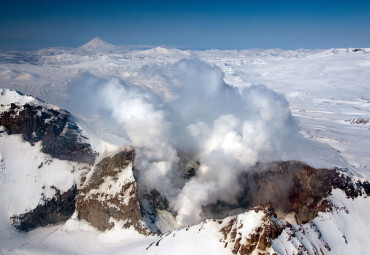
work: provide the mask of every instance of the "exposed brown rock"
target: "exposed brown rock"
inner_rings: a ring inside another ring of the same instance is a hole
[[[257,212],[262,211],[265,215],[262,220],[262,224],[258,227],[251,233],[247,233],[238,232],[243,222],[238,222],[236,217],[231,218],[227,225],[219,230],[223,235],[225,243],[229,245],[230,244],[231,250],[233,254],[246,255],[251,254],[254,252],[265,254],[271,246],[271,241],[279,236],[286,227],[289,227],[289,224],[285,223],[283,224],[275,218],[275,213],[272,208],[272,207],[268,206],[264,208],[260,207],[253,208]],[[228,246],[225,244],[225,248]],[[246,233],[248,236],[245,236]]]
[[[330,194],[333,188],[338,188],[344,191],[348,197],[357,197],[363,193],[370,194],[370,185],[368,181],[360,182],[361,181],[354,182],[350,176],[337,170],[321,169],[316,169],[298,161],[285,161],[256,166],[252,170],[245,173],[239,178],[241,190],[237,198],[238,204],[230,204],[222,201],[202,207],[207,217],[218,218],[222,218],[249,210],[254,207],[264,205],[268,203],[272,206],[279,216],[282,217],[289,213],[294,213],[298,223],[305,223],[316,217],[319,211],[323,209],[322,201]]]
[[[226,240],[228,235],[231,231],[232,230],[235,223],[236,222],[236,218],[232,218],[229,222],[228,225],[222,228],[221,228],[220,232],[223,233],[224,239]]]
[[[125,150],[111,157],[105,158],[97,164],[93,170],[93,174],[83,185],[79,193],[76,206],[79,218],[88,221],[96,228],[101,231],[108,230],[115,226],[114,220],[123,222],[123,227],[128,228],[132,226],[140,233],[145,234],[149,233],[142,220],[139,202],[137,196],[137,186],[133,177],[126,179],[121,176],[125,171],[132,171],[132,165],[134,158],[134,152],[132,148],[126,148]],[[120,189],[113,192],[110,189],[109,185],[115,185]],[[125,174],[130,177],[130,172]]]
[[[127,147],[124,151],[118,153],[111,157],[106,157],[96,164],[93,174],[89,180],[89,188],[94,189],[98,187],[105,181],[106,177],[113,177],[113,179],[117,178],[116,175],[123,169],[124,169],[133,163],[135,155],[133,148]]]

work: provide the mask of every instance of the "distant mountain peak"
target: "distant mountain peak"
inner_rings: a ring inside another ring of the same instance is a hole
[[[112,50],[116,49],[116,46],[107,42],[103,40],[98,37],[96,37],[87,43],[79,47],[81,49],[88,50],[92,50],[96,51],[97,50],[101,50],[105,51],[108,50]]]

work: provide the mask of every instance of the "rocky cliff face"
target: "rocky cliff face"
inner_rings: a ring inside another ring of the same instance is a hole
[[[113,156],[105,158],[98,163],[94,167],[88,175],[87,178],[83,177],[76,204],[78,214],[79,218],[88,221],[95,227],[101,231],[109,230],[117,224],[125,228],[134,227],[139,233],[146,234],[150,232],[146,227],[142,219],[139,202],[137,195],[137,187],[133,173],[134,150],[128,146],[125,150]]]
[[[340,226],[350,224],[352,213],[337,196],[341,193],[345,196],[344,200],[353,200],[357,198],[366,199],[370,193],[369,181],[359,179],[340,170],[316,169],[296,160],[258,165],[239,178],[242,189],[238,197],[238,204],[231,204],[220,202],[206,206],[202,209],[207,217],[215,220],[205,220],[197,225],[183,229],[165,233],[154,243],[148,247],[149,254],[159,252],[172,244],[188,238],[193,235],[195,240],[202,240],[207,236],[211,236],[218,240],[228,252],[241,255],[254,254],[331,254],[333,248],[333,239],[328,239],[324,234],[331,231],[336,231],[335,235],[343,236],[338,240],[344,244],[348,243],[346,235]],[[333,217],[339,217],[334,220],[334,230],[328,230],[324,222]],[[204,246],[211,245],[216,247],[216,244],[205,243]],[[198,253],[202,253],[202,247],[199,248]],[[335,190],[337,197],[332,197]]]
[[[49,107],[45,103],[35,98],[34,101],[25,104],[15,103],[10,103],[10,107],[0,113],[0,126],[3,126],[8,134],[22,134],[24,140],[34,144],[40,141],[42,142],[42,151],[50,155],[55,158],[91,164],[94,162],[96,156],[91,147],[86,141],[86,137],[83,136],[81,131],[73,120],[71,114],[67,111]]]
[[[238,204],[230,204],[223,202],[208,205],[204,209],[206,215],[215,218],[222,218],[228,216],[232,213],[242,212],[261,205],[270,204],[280,218],[283,218],[289,214],[293,215],[297,223],[305,223],[315,218],[320,210],[321,203],[331,192],[333,188],[338,188],[344,191],[348,197],[357,197],[363,193],[370,194],[370,185],[368,181],[355,180],[343,172],[327,169],[315,169],[301,162],[295,161],[284,161],[255,166],[251,171],[245,173],[239,178],[241,190],[238,196]]]

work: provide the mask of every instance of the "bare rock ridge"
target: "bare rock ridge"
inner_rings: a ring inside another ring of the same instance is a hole
[[[334,188],[338,188],[344,191],[348,197],[355,198],[363,194],[370,195],[370,185],[368,181],[356,181],[345,173],[337,170],[329,169],[316,169],[298,161],[285,161],[283,162],[275,162],[256,166],[250,171],[243,174],[239,179],[242,188],[237,198],[239,204],[228,204],[224,202],[219,202],[204,207],[204,211],[207,216],[211,218],[223,218],[232,214],[249,210],[256,207],[268,204],[276,211],[277,215],[281,218],[288,214],[293,213],[295,219],[299,224],[308,222],[316,217],[322,206],[323,201],[328,197]]]
[[[86,137],[83,137],[81,131],[73,120],[70,113],[47,104],[35,98],[10,90],[1,90],[1,98],[0,126],[7,135],[21,134],[24,140],[32,144],[41,142],[41,150],[54,158],[82,163],[91,165],[84,167],[84,173],[75,173],[82,176],[79,185],[75,184],[70,190],[63,192],[54,187],[55,195],[49,199],[42,198],[37,206],[23,214],[11,217],[14,227],[21,231],[29,231],[37,227],[60,223],[69,219],[76,210],[78,213],[78,217],[89,222],[95,227],[102,231],[110,229],[115,225],[114,221],[126,228],[133,226],[139,232],[144,234],[150,231],[146,228],[141,216],[139,202],[136,195],[137,189],[132,167],[134,158],[134,150],[129,147],[114,155],[105,158],[94,164],[97,154],[93,151]]]
[[[253,212],[262,214],[261,223],[252,233],[244,233],[242,230],[244,222],[237,216],[231,217],[223,221],[219,222],[220,226],[220,231],[223,235],[222,243],[224,243],[224,247],[231,249],[232,253],[242,255],[251,254],[256,251],[262,254],[271,247],[271,241],[277,238],[282,233],[285,228],[289,228],[290,224],[282,220],[279,220],[271,207],[268,206],[264,207],[256,207]]]
[[[22,134],[24,140],[29,142],[33,145],[41,140],[42,144],[42,151],[50,155],[55,158],[91,164],[94,162],[96,155],[91,148],[91,145],[85,142],[86,138],[82,136],[82,133],[75,122],[73,121],[70,113],[64,110],[60,110],[52,108],[48,108],[43,102],[35,98],[34,102],[25,104],[11,103],[8,109],[0,113],[0,126],[3,126],[8,135],[15,134]]]

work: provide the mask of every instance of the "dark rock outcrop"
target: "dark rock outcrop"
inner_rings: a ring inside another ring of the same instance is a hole
[[[169,206],[169,202],[166,197],[165,197],[159,192],[155,189],[147,190],[139,190],[141,193],[138,194],[139,196],[141,212],[142,217],[144,218],[147,223],[151,226],[152,230],[158,233],[162,232],[158,228],[155,224],[158,219],[158,211],[161,210],[169,211],[170,210]]]
[[[7,102],[5,105],[1,103],[0,120],[1,132],[9,135],[18,134],[22,135],[24,140],[28,142],[32,145],[41,141],[41,151],[49,155],[53,158],[83,163],[93,164],[96,156],[91,147],[87,142],[87,138],[82,136],[82,132],[79,128],[69,112],[60,109],[31,96],[25,96],[21,93],[13,90],[0,89],[1,102]],[[40,226],[44,226],[63,222],[69,219],[74,212],[77,193],[77,186],[73,185],[67,192],[63,192],[53,186],[51,186],[55,191],[55,195],[51,198],[45,199],[43,194],[38,194],[40,200],[38,205],[33,209],[23,214],[11,217],[11,221],[16,228],[21,231],[28,231]],[[48,164],[49,158],[46,162],[42,162],[37,168],[42,168],[44,163]],[[76,170],[74,165],[71,171]],[[18,103],[20,102],[29,102],[27,103]]]
[[[370,118],[357,118],[359,119],[355,119],[345,120],[345,122],[347,122],[351,124],[362,124],[364,125],[369,123],[370,122]]]
[[[59,190],[55,188],[55,196],[51,199],[45,200],[40,203],[36,208],[30,211],[20,215],[11,217],[12,223],[14,227],[21,231],[29,231],[38,227],[46,226],[52,224],[56,224],[64,222],[71,217],[75,210],[75,200],[77,192],[77,188],[75,184],[71,189],[63,193]]]
[[[320,210],[322,201],[330,195],[332,189],[338,188],[344,191],[348,197],[354,198],[365,193],[369,196],[370,190],[370,186],[369,182],[356,181],[345,173],[332,169],[316,169],[298,161],[286,161],[284,162],[276,162],[268,164],[255,166],[252,170],[245,173],[239,178],[240,182],[241,191],[238,195],[238,204],[229,204],[225,202],[219,201],[215,204],[211,204],[204,207],[203,210],[208,217],[217,218],[222,218],[249,210],[254,207],[263,205],[269,203],[274,209],[280,217],[293,212],[298,223],[305,223],[315,218]]]
[[[42,151],[50,155],[55,158],[72,161],[93,164],[96,156],[89,144],[83,141],[87,139],[82,136],[81,131],[73,120],[69,112],[62,110],[58,110],[34,104],[28,104],[20,105],[12,103],[9,110],[5,111],[0,114],[0,126],[4,126],[5,130],[9,135],[14,134],[22,134],[24,140],[30,142],[32,145],[42,140]]]

